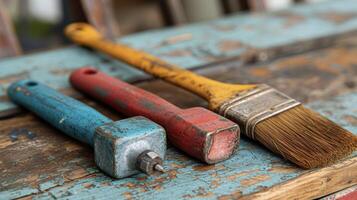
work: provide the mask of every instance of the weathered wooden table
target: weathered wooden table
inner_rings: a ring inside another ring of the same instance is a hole
[[[168,173],[149,176],[142,174],[126,179],[114,180],[100,172],[95,166],[91,149],[60,133],[32,114],[18,108],[9,102],[5,94],[6,87],[13,81],[23,78],[31,78],[48,84],[91,105],[116,120],[121,117],[107,107],[82,96],[69,87],[67,77],[72,70],[85,65],[91,65],[119,78],[136,84],[165,98],[182,107],[206,105],[203,100],[192,94],[144,74],[108,57],[80,47],[71,47],[62,49],[4,60],[0,62],[0,199],[22,198],[27,199],[171,199],[197,199],[201,198],[218,199],[283,199],[318,198],[352,186],[357,185],[357,152],[336,164],[328,167],[312,170],[303,170],[271,153],[258,144],[243,137],[238,152],[229,160],[213,165],[205,165],[189,158],[170,146],[165,164]],[[353,133],[357,135],[357,34],[357,0],[340,0],[305,6],[299,6],[283,11],[273,13],[233,16],[223,19],[176,28],[142,33],[119,39],[123,42],[161,57],[168,61],[221,81],[267,83],[305,103],[311,108],[333,120]]]

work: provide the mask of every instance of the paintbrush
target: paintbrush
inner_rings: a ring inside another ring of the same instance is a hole
[[[263,84],[259,85],[243,85],[223,83],[206,78],[165,62],[149,54],[142,52],[121,44],[114,43],[105,39],[102,35],[91,26],[84,23],[76,23],[68,26],[65,31],[66,35],[76,43],[96,49],[105,53],[146,72],[190,91],[202,97],[208,101],[210,109],[238,123],[244,135],[263,144],[267,148],[303,168],[312,168],[324,166],[343,158],[352,152],[357,147],[357,138],[349,132],[321,115],[306,108],[299,102],[271,87]]]

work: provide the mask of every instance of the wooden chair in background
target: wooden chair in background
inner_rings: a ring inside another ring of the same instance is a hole
[[[18,42],[14,29],[12,21],[10,17],[5,8],[4,4],[1,0],[0,3],[0,58],[5,57],[16,56],[21,54],[21,49]]]
[[[188,0],[159,0],[162,15],[166,25],[178,25],[203,20],[207,20],[221,17],[226,14],[242,11],[264,11],[268,9],[269,0],[219,0],[215,2],[214,0],[194,0],[196,1]],[[119,36],[119,27],[115,20],[112,0],[81,0],[82,6],[88,21],[104,34],[109,37]],[[291,3],[299,3],[304,2],[304,0],[291,0]],[[208,16],[207,13],[211,13]],[[217,7],[221,8],[214,8]]]
[[[247,3],[249,8],[249,10],[254,11],[264,11],[269,10],[270,7],[271,9],[271,5],[269,5],[269,0],[244,0],[248,2]],[[289,0],[285,3],[292,4],[297,3],[301,3],[305,1],[306,0]]]
[[[113,11],[113,4],[112,0],[81,0],[82,6],[85,13],[88,21],[98,29],[101,33],[110,38],[113,38],[119,36],[120,32],[118,24],[116,23]]]
[[[162,17],[166,25],[178,25],[203,20],[208,20],[220,17],[226,14],[242,11],[263,11],[267,9],[267,4],[269,0],[211,0],[208,1],[204,0],[158,0]],[[73,18],[65,20],[62,25],[63,26],[73,21],[87,21],[96,27],[101,33],[110,38],[114,38],[120,36],[120,28],[115,18],[113,0],[83,0],[79,1],[63,0],[65,7],[63,12],[65,17],[68,17],[68,13],[72,13],[72,15],[78,15]],[[14,28],[12,21],[4,5],[4,0],[0,0],[0,57],[7,57],[19,55],[21,54],[21,50]],[[305,0],[291,0],[292,3],[299,3]],[[66,10],[72,10],[66,14]]]

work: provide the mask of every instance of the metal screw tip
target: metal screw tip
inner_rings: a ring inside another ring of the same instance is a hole
[[[162,168],[164,167],[159,164],[156,164],[154,167],[154,169],[163,173],[165,172],[164,168]]]

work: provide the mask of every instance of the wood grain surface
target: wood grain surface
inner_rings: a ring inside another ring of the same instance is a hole
[[[357,151],[345,160],[332,166],[314,170],[302,170],[267,151],[259,145],[245,138],[241,139],[239,150],[231,159],[214,165],[205,165],[189,158],[170,146],[164,167],[169,171],[163,175],[157,174],[150,177],[142,174],[126,179],[114,180],[104,175],[94,166],[92,149],[79,143],[53,129],[41,120],[26,112],[16,117],[0,121],[0,164],[1,174],[0,197],[5,199],[12,198],[27,198],[44,199],[48,198],[85,199],[89,198],[102,199],[148,199],[187,198],[230,199],[241,197],[248,199],[284,199],[288,195],[292,198],[317,198],[353,185],[357,183]],[[306,103],[311,108],[321,113],[356,134],[357,130],[357,118],[356,114],[357,90],[356,84],[357,66],[355,38],[351,38],[332,47],[283,58],[257,65],[240,66],[230,62],[213,67],[202,68],[197,72],[222,81],[235,82],[265,82]],[[179,106],[185,108],[199,105],[207,106],[203,100],[190,93],[159,80],[137,83],[137,85],[161,96]],[[121,118],[111,110],[80,95],[71,89],[64,91],[97,108],[107,116],[116,119]]]
[[[169,62],[185,68],[196,68],[228,61],[235,60],[237,65],[265,61],[284,56],[328,46],[349,35],[355,35],[357,28],[357,0],[340,0],[313,4],[296,6],[283,11],[246,15],[235,15],[217,20],[160,30],[149,31],[120,38],[121,42],[155,55]],[[9,116],[16,105],[9,102],[5,96],[5,89],[11,81],[23,78],[35,78],[56,88],[68,88],[67,77],[72,70],[85,65],[96,65],[102,70],[111,75],[117,76],[127,81],[143,80],[148,76],[122,63],[83,48],[70,47],[62,49],[24,56],[20,58],[0,60],[0,116]]]
[[[71,89],[67,79],[70,72],[79,67],[86,65],[92,65],[105,72],[127,81],[135,81],[137,85],[162,97],[183,108],[198,106],[207,106],[206,102],[193,94],[159,80],[141,81],[149,77],[118,62],[89,50],[77,47],[70,47],[63,49],[41,53],[0,61],[0,113],[3,117],[0,122],[0,199],[89,199],[166,199],[170,198],[195,199],[235,199],[240,197],[247,199],[274,199],[299,198],[303,199],[318,198],[357,184],[357,152],[340,162],[328,167],[312,170],[303,170],[269,152],[258,144],[243,137],[238,152],[229,160],[213,165],[205,165],[189,158],[171,146],[164,164],[168,173],[149,176],[142,174],[120,180],[111,179],[99,171],[94,163],[92,149],[60,133],[38,118],[26,111],[14,112],[10,109],[19,109],[9,102],[5,94],[7,86],[13,81],[24,78],[32,78],[52,86],[96,108],[101,112],[114,120],[122,118],[111,109],[93,101]],[[171,29],[142,33],[122,38],[123,42],[158,56],[186,68],[194,68],[197,72],[220,81],[246,83],[268,83],[331,119],[357,135],[357,37],[353,34],[357,28],[356,7],[356,0],[327,1],[311,6],[298,6],[286,11],[253,15],[233,16],[228,18]]]

